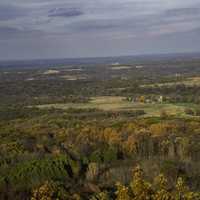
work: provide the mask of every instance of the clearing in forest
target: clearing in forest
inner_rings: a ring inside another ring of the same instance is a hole
[[[171,115],[186,117],[185,110],[187,108],[196,107],[195,104],[180,104],[160,103],[140,103],[127,101],[125,97],[119,96],[100,96],[98,97],[94,97],[87,103],[73,103],[57,104],[53,104],[39,105],[38,107],[43,109],[46,108],[68,109],[70,108],[81,109],[91,109],[93,108],[102,110],[107,111],[125,111],[144,110],[146,114],[145,116],[160,116],[161,112],[164,111],[168,114]]]

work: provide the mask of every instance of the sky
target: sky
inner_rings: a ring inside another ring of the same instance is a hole
[[[0,0],[0,60],[58,58],[91,57],[113,56],[124,55],[153,54],[187,52],[200,52],[200,0]]]

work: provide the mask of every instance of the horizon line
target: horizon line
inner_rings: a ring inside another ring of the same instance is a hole
[[[71,60],[88,59],[98,59],[111,58],[128,57],[138,57],[147,56],[145,57],[152,56],[156,56],[179,55],[185,55],[196,54],[200,54],[200,52],[199,52],[193,51],[195,52],[177,52],[161,53],[157,53],[135,54],[119,55],[109,56],[88,56],[72,57],[64,58],[66,57],[50,58],[28,58],[20,59],[22,58],[10,59],[0,59],[0,62],[10,62],[31,61],[37,61],[54,60]]]

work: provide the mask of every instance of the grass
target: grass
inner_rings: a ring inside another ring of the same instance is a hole
[[[187,78],[184,80],[173,82],[160,83],[150,84],[141,85],[141,87],[147,87],[145,88],[152,87],[159,87],[168,86],[168,87],[176,85],[183,85],[181,84],[188,86],[200,86],[200,77],[191,77]]]
[[[48,70],[46,71],[42,74],[47,75],[59,74],[61,72],[57,70]]]
[[[186,115],[184,111],[187,108],[195,108],[198,106],[194,104],[183,104],[155,103],[142,103],[130,102],[126,101],[125,97],[111,96],[101,96],[99,97],[95,97],[91,98],[90,102],[86,103],[75,103],[57,104],[39,105],[38,107],[42,109],[47,108],[67,109],[71,108],[82,109],[94,109],[92,108],[99,109],[105,111],[123,111],[127,110],[129,111],[140,110],[144,110],[146,114],[145,116],[151,117],[155,117],[160,116],[161,111],[166,111],[167,114],[180,117],[191,117],[187,115]]]
[[[62,76],[61,77],[61,78],[72,81],[80,80],[84,80],[88,78],[86,76],[78,75],[64,75]]]
[[[133,67],[127,66],[115,66],[110,68],[113,70],[124,70],[131,69]]]
[[[116,110],[124,110],[130,107],[130,102],[125,101],[125,98],[123,97],[114,97],[108,96],[110,97],[104,96],[100,96],[102,97],[95,97],[90,99],[92,100],[88,103],[74,103],[60,104],[56,104],[40,105],[37,107],[42,108],[52,108],[50,107],[61,109],[78,108],[82,109],[86,109],[90,108],[90,109],[94,108],[107,111],[111,110],[115,111]]]

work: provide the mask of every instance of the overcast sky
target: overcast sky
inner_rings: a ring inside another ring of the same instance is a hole
[[[0,0],[0,59],[21,59],[44,58],[92,57],[95,56],[108,56],[123,55],[146,54],[180,52],[196,52],[200,51],[200,0]]]

